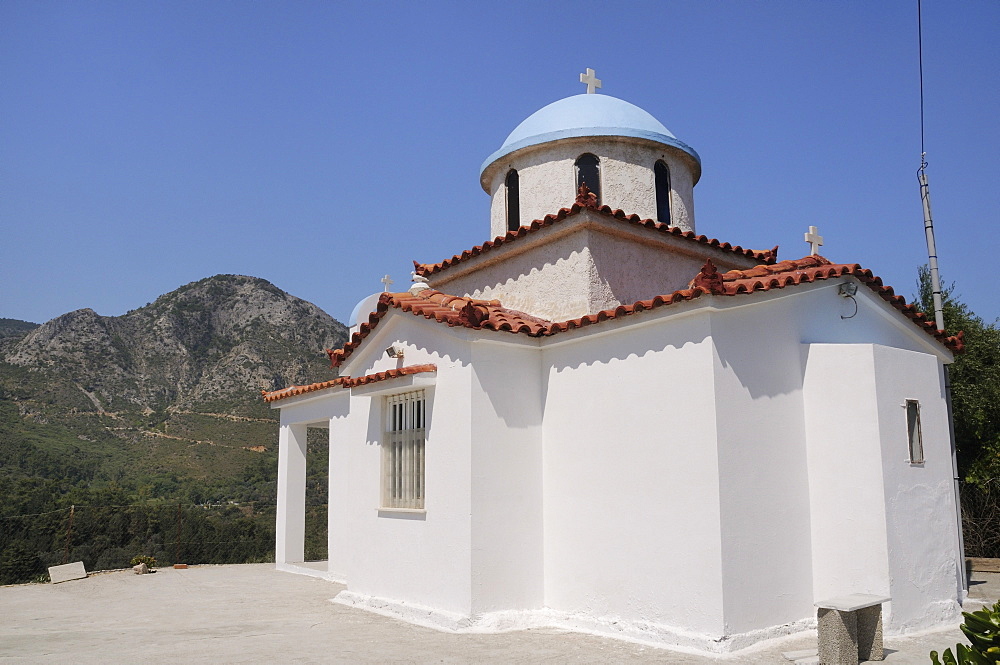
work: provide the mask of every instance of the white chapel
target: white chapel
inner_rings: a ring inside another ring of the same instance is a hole
[[[943,369],[963,347],[961,337],[948,337],[866,268],[821,257],[815,228],[810,256],[779,261],[776,249],[748,249],[698,233],[693,193],[703,170],[699,154],[646,111],[596,90],[600,83],[588,70],[588,92],[548,104],[518,125],[482,166],[479,181],[491,200],[489,240],[435,263],[417,263],[409,290],[371,295],[356,308],[349,343],[328,353],[340,376],[336,380],[267,392],[263,398],[280,411],[276,567],[345,583],[338,602],[449,630],[495,630],[546,625],[721,653],[815,626],[817,599],[852,593],[883,595],[886,633],[917,631],[958,618],[964,583]],[[325,428],[329,435],[329,558],[321,564],[303,562],[307,428]]]

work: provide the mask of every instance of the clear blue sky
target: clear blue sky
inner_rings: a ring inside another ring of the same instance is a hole
[[[926,252],[916,176],[920,153],[916,0],[865,2],[748,1],[632,2],[62,2],[6,0],[0,11],[0,316],[40,322],[83,306],[118,316],[186,283],[223,272],[260,276],[344,320],[387,272],[405,289],[412,259],[432,263],[489,239],[488,198],[478,185],[478,166],[523,118],[552,101],[584,91],[577,74],[593,66],[609,94],[642,106],[702,155],[704,174],[694,193],[698,232],[756,249],[781,244],[780,258],[797,258],[809,252],[801,237],[809,225],[819,226],[827,258],[867,266],[909,299]],[[1000,2],[924,0],[926,148],[942,272],[968,304],[988,321],[1000,316],[996,273],[1000,214]]]

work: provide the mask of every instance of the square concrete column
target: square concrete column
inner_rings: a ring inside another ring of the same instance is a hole
[[[276,550],[276,563],[299,563],[304,561],[305,501],[306,473],[306,453],[307,425],[281,425],[279,435],[278,476],[277,481]]]
[[[880,604],[857,610],[857,632],[859,661],[880,661],[884,659],[883,631],[882,620],[882,608]]]
[[[817,612],[817,625],[819,636],[818,644],[819,660],[820,665],[859,665],[859,652],[857,640],[857,616],[854,612],[825,608],[819,608]]]

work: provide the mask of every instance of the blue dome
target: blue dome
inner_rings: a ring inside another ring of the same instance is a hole
[[[647,139],[675,147],[687,153],[700,165],[700,158],[694,149],[679,140],[665,127],[648,112],[626,101],[606,95],[596,94],[580,94],[556,101],[535,112],[516,127],[508,136],[499,150],[488,157],[481,167],[481,174],[494,162],[511,153],[523,148],[565,138],[599,136],[620,136]]]
[[[370,313],[376,311],[379,300],[382,294],[381,290],[364,298],[356,304],[349,318],[348,328],[351,328],[367,321]]]

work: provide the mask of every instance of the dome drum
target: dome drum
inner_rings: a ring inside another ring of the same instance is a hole
[[[630,103],[605,95],[583,94],[566,98],[548,105],[530,116],[513,130],[499,149],[484,162],[480,175],[481,186],[491,197],[491,231],[494,236],[503,235],[509,227],[527,223],[568,206],[574,201],[580,177],[577,159],[586,154],[597,156],[600,204],[694,231],[693,188],[702,174],[700,158],[694,149],[679,140],[649,113]],[[517,182],[517,196],[510,196],[507,189],[508,182]],[[595,178],[592,165],[587,167],[590,178]],[[514,200],[520,209],[508,211]],[[669,186],[664,190],[664,172]],[[670,219],[658,219],[667,214]]]
[[[495,237],[507,233],[509,199],[505,184],[511,170],[517,171],[519,183],[519,218],[522,225],[571,205],[575,199],[577,190],[575,161],[583,154],[590,153],[599,158],[601,204],[646,218],[658,219],[654,168],[660,161],[670,170],[670,220],[660,220],[687,230],[695,231],[693,199],[694,176],[690,154],[651,141],[617,137],[579,137],[565,139],[521,149],[492,164],[484,174],[483,188],[491,195],[491,236]]]

